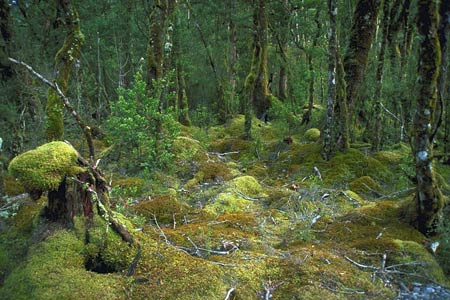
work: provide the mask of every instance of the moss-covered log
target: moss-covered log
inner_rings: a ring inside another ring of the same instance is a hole
[[[437,184],[434,172],[432,167],[433,151],[430,138],[432,134],[432,124],[434,119],[437,99],[437,83],[441,59],[441,51],[437,32],[438,26],[438,18],[437,1],[421,0],[418,3],[418,11],[417,26],[420,37],[419,59],[418,66],[418,84],[419,90],[417,98],[417,109],[414,120],[413,141],[413,150],[416,168],[417,190],[416,194],[417,206],[417,226],[420,231],[425,234],[430,235],[434,233],[443,205],[443,196]]]
[[[65,17],[64,21],[68,31],[66,38],[63,45],[57,53],[55,58],[57,74],[56,83],[64,95],[67,90],[70,73],[75,63],[80,56],[81,48],[84,42],[84,36],[81,31],[80,26],[80,21],[77,12],[69,0],[59,0],[58,4],[61,8]],[[64,134],[63,115],[64,106],[56,90],[49,88],[46,106],[47,123],[46,126],[46,133],[48,141],[61,140]]]

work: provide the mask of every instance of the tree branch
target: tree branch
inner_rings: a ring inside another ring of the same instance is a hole
[[[67,110],[74,118],[84,134],[88,145],[89,151],[89,155],[92,163],[95,159],[95,153],[93,141],[91,132],[91,128],[85,124],[81,117],[75,110],[71,104],[68,97],[66,97],[57,84],[52,82],[39,73],[34,70],[31,66],[22,61],[17,60],[13,58],[9,57],[8,60],[13,63],[21,66],[28,70],[30,73],[52,89],[56,91],[56,92],[61,98],[63,102],[64,106]]]

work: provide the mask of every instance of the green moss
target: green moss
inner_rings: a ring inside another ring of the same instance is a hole
[[[398,250],[392,258],[392,264],[407,264],[402,269],[406,273],[411,275],[415,280],[426,282],[431,279],[441,283],[448,283],[448,280],[445,276],[441,268],[433,255],[422,245],[413,241],[407,241],[395,238],[394,243],[398,246]],[[417,262],[417,265],[407,265],[412,262]],[[416,278],[415,274],[419,274],[422,277]]]
[[[240,193],[244,194],[244,195],[252,198],[256,198],[267,197],[262,187],[259,183],[254,177],[250,176],[242,176],[235,178],[229,182],[229,186],[233,189],[235,189]]]
[[[305,141],[310,142],[315,142],[319,140],[320,138],[321,133],[319,129],[315,128],[310,128],[305,132],[303,137]]]
[[[254,211],[255,207],[254,201],[249,200],[245,199],[237,194],[232,192],[224,192],[226,193],[221,193],[217,195],[210,205],[209,203],[205,208],[206,211],[213,214],[220,214],[225,213],[229,214],[232,213],[249,212]]]
[[[77,152],[70,146],[63,142],[52,142],[43,145],[33,150],[28,151],[14,158],[9,165],[9,170],[11,174],[19,179],[26,189],[30,191],[35,190],[55,190],[66,176],[72,176],[84,171],[77,163]]]
[[[354,192],[362,195],[366,195],[379,196],[381,192],[381,188],[379,184],[372,178],[369,176],[365,176],[358,178],[349,183],[349,185],[350,189]]]
[[[14,270],[6,279],[3,286],[0,290],[3,299],[43,299],[122,299],[124,280],[121,276],[114,274],[102,275],[86,271],[84,267],[83,244],[73,233],[63,230],[59,230],[49,236],[43,241],[31,249],[25,261]]]
[[[145,217],[151,221],[155,219],[161,224],[172,224],[175,218],[176,222],[180,222],[193,209],[185,203],[181,202],[176,199],[176,195],[170,194],[164,194],[156,197],[142,202],[138,204],[133,208],[136,213]]]

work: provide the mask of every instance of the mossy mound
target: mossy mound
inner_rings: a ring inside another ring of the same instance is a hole
[[[63,179],[67,176],[72,176],[84,171],[77,163],[77,152],[70,146],[63,142],[50,142],[39,147],[33,150],[28,151],[14,158],[9,165],[9,170],[11,174],[19,179],[27,190],[31,191],[36,190],[44,191],[49,190],[56,190]]]
[[[310,142],[316,142],[320,139],[321,133],[319,129],[315,128],[310,128],[304,133],[303,138],[305,141]]]
[[[233,192],[224,192],[217,195],[212,201],[212,203],[208,204],[205,208],[206,211],[215,215],[220,214],[226,213],[228,214],[232,213],[251,212],[255,210],[255,205],[254,201],[246,199],[239,195]]]
[[[233,189],[237,190],[238,193],[242,193],[245,197],[246,196],[254,198],[258,198],[267,197],[266,193],[265,193],[263,188],[260,184],[254,177],[250,176],[241,176],[235,178],[228,183],[229,186]]]
[[[365,195],[375,197],[380,196],[382,189],[378,183],[371,177],[369,176],[363,176],[356,179],[349,183],[349,188],[354,192],[361,195]]]
[[[160,195],[145,201],[141,202],[133,207],[133,210],[139,215],[144,216],[148,220],[153,222],[156,217],[156,221],[161,224],[171,224],[175,221],[179,222],[188,214],[192,211],[191,207],[185,203],[177,200],[175,195],[169,194],[163,194],[165,195]]]

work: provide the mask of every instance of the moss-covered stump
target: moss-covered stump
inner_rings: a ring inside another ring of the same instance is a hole
[[[76,150],[69,145],[63,142],[53,142],[42,145],[33,150],[28,151],[14,158],[9,165],[9,172],[19,180],[24,186],[28,192],[39,192],[51,190],[53,191],[57,190],[60,184],[66,176],[72,176],[80,173],[85,170],[78,164],[77,159],[78,155]]]

